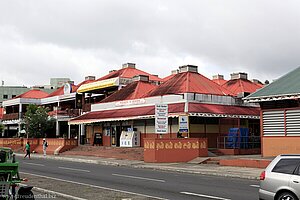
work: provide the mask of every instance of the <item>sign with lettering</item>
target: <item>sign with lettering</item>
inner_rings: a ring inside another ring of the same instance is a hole
[[[187,115],[180,115],[179,118],[179,132],[182,133],[188,133],[189,131],[189,116]]]
[[[164,134],[168,133],[168,105],[166,104],[156,104],[155,107],[155,130],[156,134]]]

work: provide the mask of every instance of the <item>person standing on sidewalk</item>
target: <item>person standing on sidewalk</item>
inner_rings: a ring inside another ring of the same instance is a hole
[[[48,145],[46,140],[44,137],[43,142],[43,152],[44,156],[46,156],[46,152]]]
[[[30,144],[28,140],[27,143],[26,143],[24,151],[26,151],[26,156],[25,154],[24,159],[27,157],[27,154],[29,159],[30,159]]]

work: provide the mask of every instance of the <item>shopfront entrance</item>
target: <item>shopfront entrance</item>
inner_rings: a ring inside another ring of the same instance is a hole
[[[119,147],[120,145],[120,139],[122,131],[126,131],[130,128],[132,127],[129,125],[124,126],[112,125],[111,128],[111,146],[115,147]]]

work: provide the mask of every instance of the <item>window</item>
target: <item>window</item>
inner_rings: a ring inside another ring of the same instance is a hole
[[[5,95],[4,93],[3,98],[4,99],[8,99],[8,95]]]
[[[16,97],[16,95],[12,95],[12,98]]]
[[[272,172],[288,174],[293,174],[295,170],[299,164],[300,163],[300,159],[281,159],[276,165],[273,169]]]

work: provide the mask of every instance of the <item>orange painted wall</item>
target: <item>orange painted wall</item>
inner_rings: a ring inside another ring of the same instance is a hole
[[[185,138],[165,139],[161,139],[157,138],[155,139],[144,139],[144,161],[147,162],[159,163],[174,162],[186,162],[194,159],[195,158],[203,156],[204,157],[208,155],[207,139],[192,138]]]
[[[296,137],[280,136],[273,137],[269,136],[271,137],[263,137],[262,140],[262,156],[265,157],[271,157],[276,156],[282,154],[300,154],[300,137]]]
[[[34,151],[38,153],[43,153],[42,148],[43,139],[41,138],[33,138],[25,139],[21,138],[15,139],[11,138],[8,138],[4,139],[0,139],[0,147],[9,147],[13,149],[14,151],[19,150],[23,150],[28,140],[29,142],[31,147],[31,151]],[[60,151],[61,152],[71,149],[77,146],[78,145],[78,141],[74,139],[53,138],[52,138],[46,139],[48,144],[47,153],[52,154],[53,154],[55,150],[59,147],[62,147]]]
[[[148,134],[141,133],[141,147],[144,147],[144,140],[147,139],[159,139],[160,135],[155,133],[146,133]],[[177,133],[167,133],[169,134],[164,134],[162,135],[162,139],[176,139],[177,137]]]
[[[3,138],[5,139],[1,139],[0,142],[0,147],[8,147],[14,150],[18,150],[18,149],[22,148],[23,144],[23,140],[21,139],[7,138]]]

